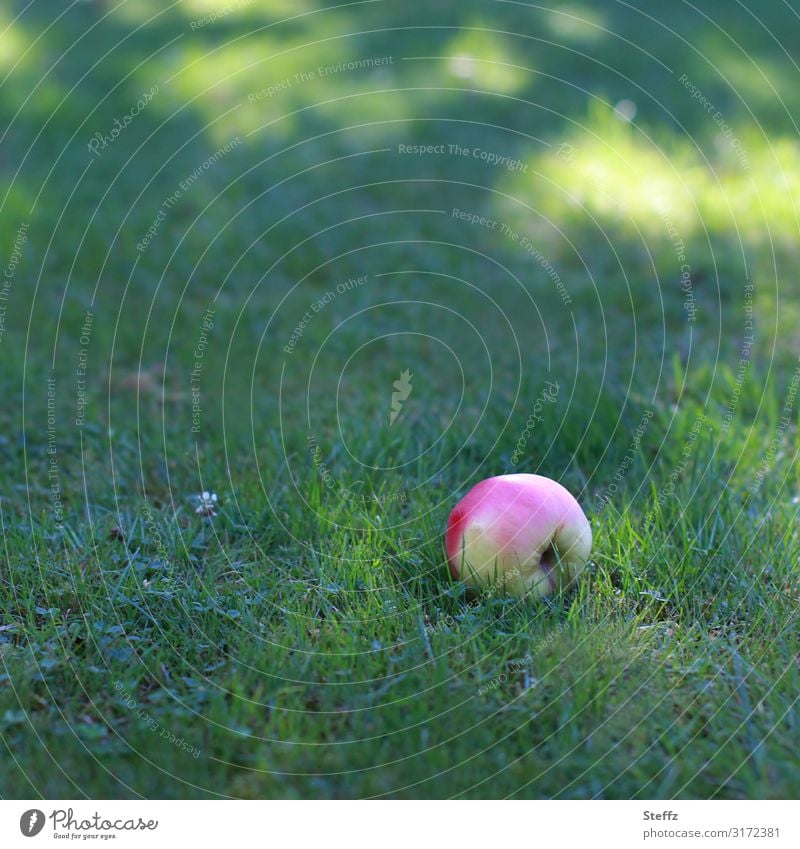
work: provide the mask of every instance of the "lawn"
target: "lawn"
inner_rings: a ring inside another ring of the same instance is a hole
[[[311,0],[99,0],[56,5],[45,0],[6,0],[0,12],[0,263],[0,543],[0,796],[60,798],[796,798],[800,795],[798,445],[800,355],[798,65],[800,14],[783,0],[683,2],[440,0],[423,4],[370,0],[337,4]],[[442,531],[453,504],[483,477],[521,471],[554,477],[577,496],[593,526],[593,561],[577,587],[542,601],[464,589],[446,569]]]

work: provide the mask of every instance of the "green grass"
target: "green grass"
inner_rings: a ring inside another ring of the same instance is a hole
[[[0,522],[0,724],[2,797],[496,797],[545,798],[798,797],[799,575],[797,188],[800,183],[797,67],[781,46],[800,36],[800,17],[784,2],[679,4],[599,2],[544,8],[490,0],[440,0],[419,11],[399,3],[256,2],[203,27],[190,28],[215,3],[79,2],[62,16],[43,0],[0,10],[0,177],[4,272],[21,222],[28,225],[0,323]],[[559,480],[580,498],[596,536],[591,568],[575,590],[545,601],[470,594],[451,579],[444,561],[442,530],[454,502],[482,477],[513,471],[539,472]],[[452,145],[509,157],[509,169],[467,154],[400,154],[399,145]],[[98,156],[87,148],[95,132],[107,135],[155,84],[159,91]],[[548,380],[560,386],[512,463],[532,408]],[[390,428],[393,384],[408,369],[412,392]],[[217,492],[217,516],[198,515],[196,495]],[[370,57],[392,58],[374,67],[317,72]],[[712,117],[717,110],[747,155],[743,160]],[[637,104],[632,124],[613,112],[621,99]],[[274,96],[249,96],[289,80]],[[714,106],[706,110],[681,74]],[[455,209],[488,219],[470,224]]]

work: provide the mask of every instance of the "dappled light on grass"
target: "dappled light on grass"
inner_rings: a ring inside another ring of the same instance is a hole
[[[390,54],[353,52],[351,39],[328,17],[314,28],[314,38],[280,39],[268,33],[260,33],[233,41],[209,51],[199,44],[183,42],[158,63],[169,84],[165,97],[176,110],[189,100],[212,121],[225,109],[233,110],[221,125],[208,128],[216,141],[231,137],[232,130],[246,135],[262,129],[268,138],[286,141],[296,131],[300,121],[318,117],[344,126],[393,120],[413,112],[411,102],[416,92],[393,90],[400,87],[396,74],[399,57]],[[261,142],[260,132],[252,141]]]
[[[280,85],[281,81],[293,73],[294,61],[284,56],[270,58],[287,49],[277,39],[266,34],[244,38],[232,44],[224,44],[209,52],[202,44],[183,42],[173,48],[158,64],[161,73],[169,82],[165,96],[171,112],[190,102],[195,104],[209,123],[208,130],[216,142],[230,139],[233,134],[250,132],[260,123],[270,123],[272,136],[286,140],[294,130],[294,120],[287,113],[285,101],[266,95],[259,97],[270,86]],[[225,121],[211,125],[222,111],[230,112]]]
[[[451,82],[460,82],[464,85],[504,94],[513,93],[530,84],[534,75],[524,69],[532,67],[530,59],[516,54],[507,37],[491,31],[491,24],[485,22],[483,26],[474,21],[471,26],[464,28],[447,46],[446,70]]]
[[[247,25],[251,28],[299,15],[317,8],[314,0],[125,0],[121,3],[114,2],[114,15],[132,24],[144,24],[158,18],[163,13],[167,16],[180,16],[191,31],[198,32],[223,21],[228,25]]]
[[[19,24],[12,24],[12,18],[5,9],[0,8],[0,72],[5,73],[15,66],[29,48],[30,43]],[[32,58],[30,52],[26,59]]]
[[[246,20],[250,23],[256,24],[260,21],[282,17],[288,17],[301,14],[317,7],[316,3],[311,0],[184,0],[180,5],[181,11],[188,17],[199,19],[205,16],[217,16],[216,19],[229,16],[236,21]]]
[[[601,11],[586,4],[579,4],[569,3],[564,6],[550,9],[546,13],[547,24],[553,36],[569,44],[584,45],[593,44],[606,36],[607,18]]]
[[[650,236],[663,233],[668,223],[684,238],[704,235],[734,237],[752,245],[763,245],[772,240],[791,245],[798,237],[797,199],[800,195],[800,142],[787,137],[767,140],[753,128],[735,146],[722,134],[716,146],[702,150],[686,138],[623,121],[610,106],[594,106],[586,122],[551,140],[552,148],[528,161],[527,190],[517,194],[550,221],[564,223],[596,220],[598,227],[612,225]],[[502,201],[512,215],[514,202]],[[505,177],[509,190],[518,180]],[[516,217],[527,215],[517,207]]]

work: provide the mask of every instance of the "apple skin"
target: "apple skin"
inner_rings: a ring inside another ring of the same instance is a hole
[[[540,597],[553,593],[573,582],[588,562],[592,543],[591,527],[577,500],[560,484],[546,477],[532,474],[511,474],[489,478],[475,485],[451,512],[446,532],[445,547],[452,575],[475,588],[491,586],[514,595],[530,594]]]

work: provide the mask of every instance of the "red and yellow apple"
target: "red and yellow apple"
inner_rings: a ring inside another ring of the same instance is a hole
[[[531,594],[538,597],[553,593],[574,581],[587,563],[591,552],[592,536],[590,524],[576,499],[556,481],[535,474],[511,474],[489,478],[475,485],[455,507],[449,517],[445,545],[451,573],[476,589],[491,587],[516,595]]]

